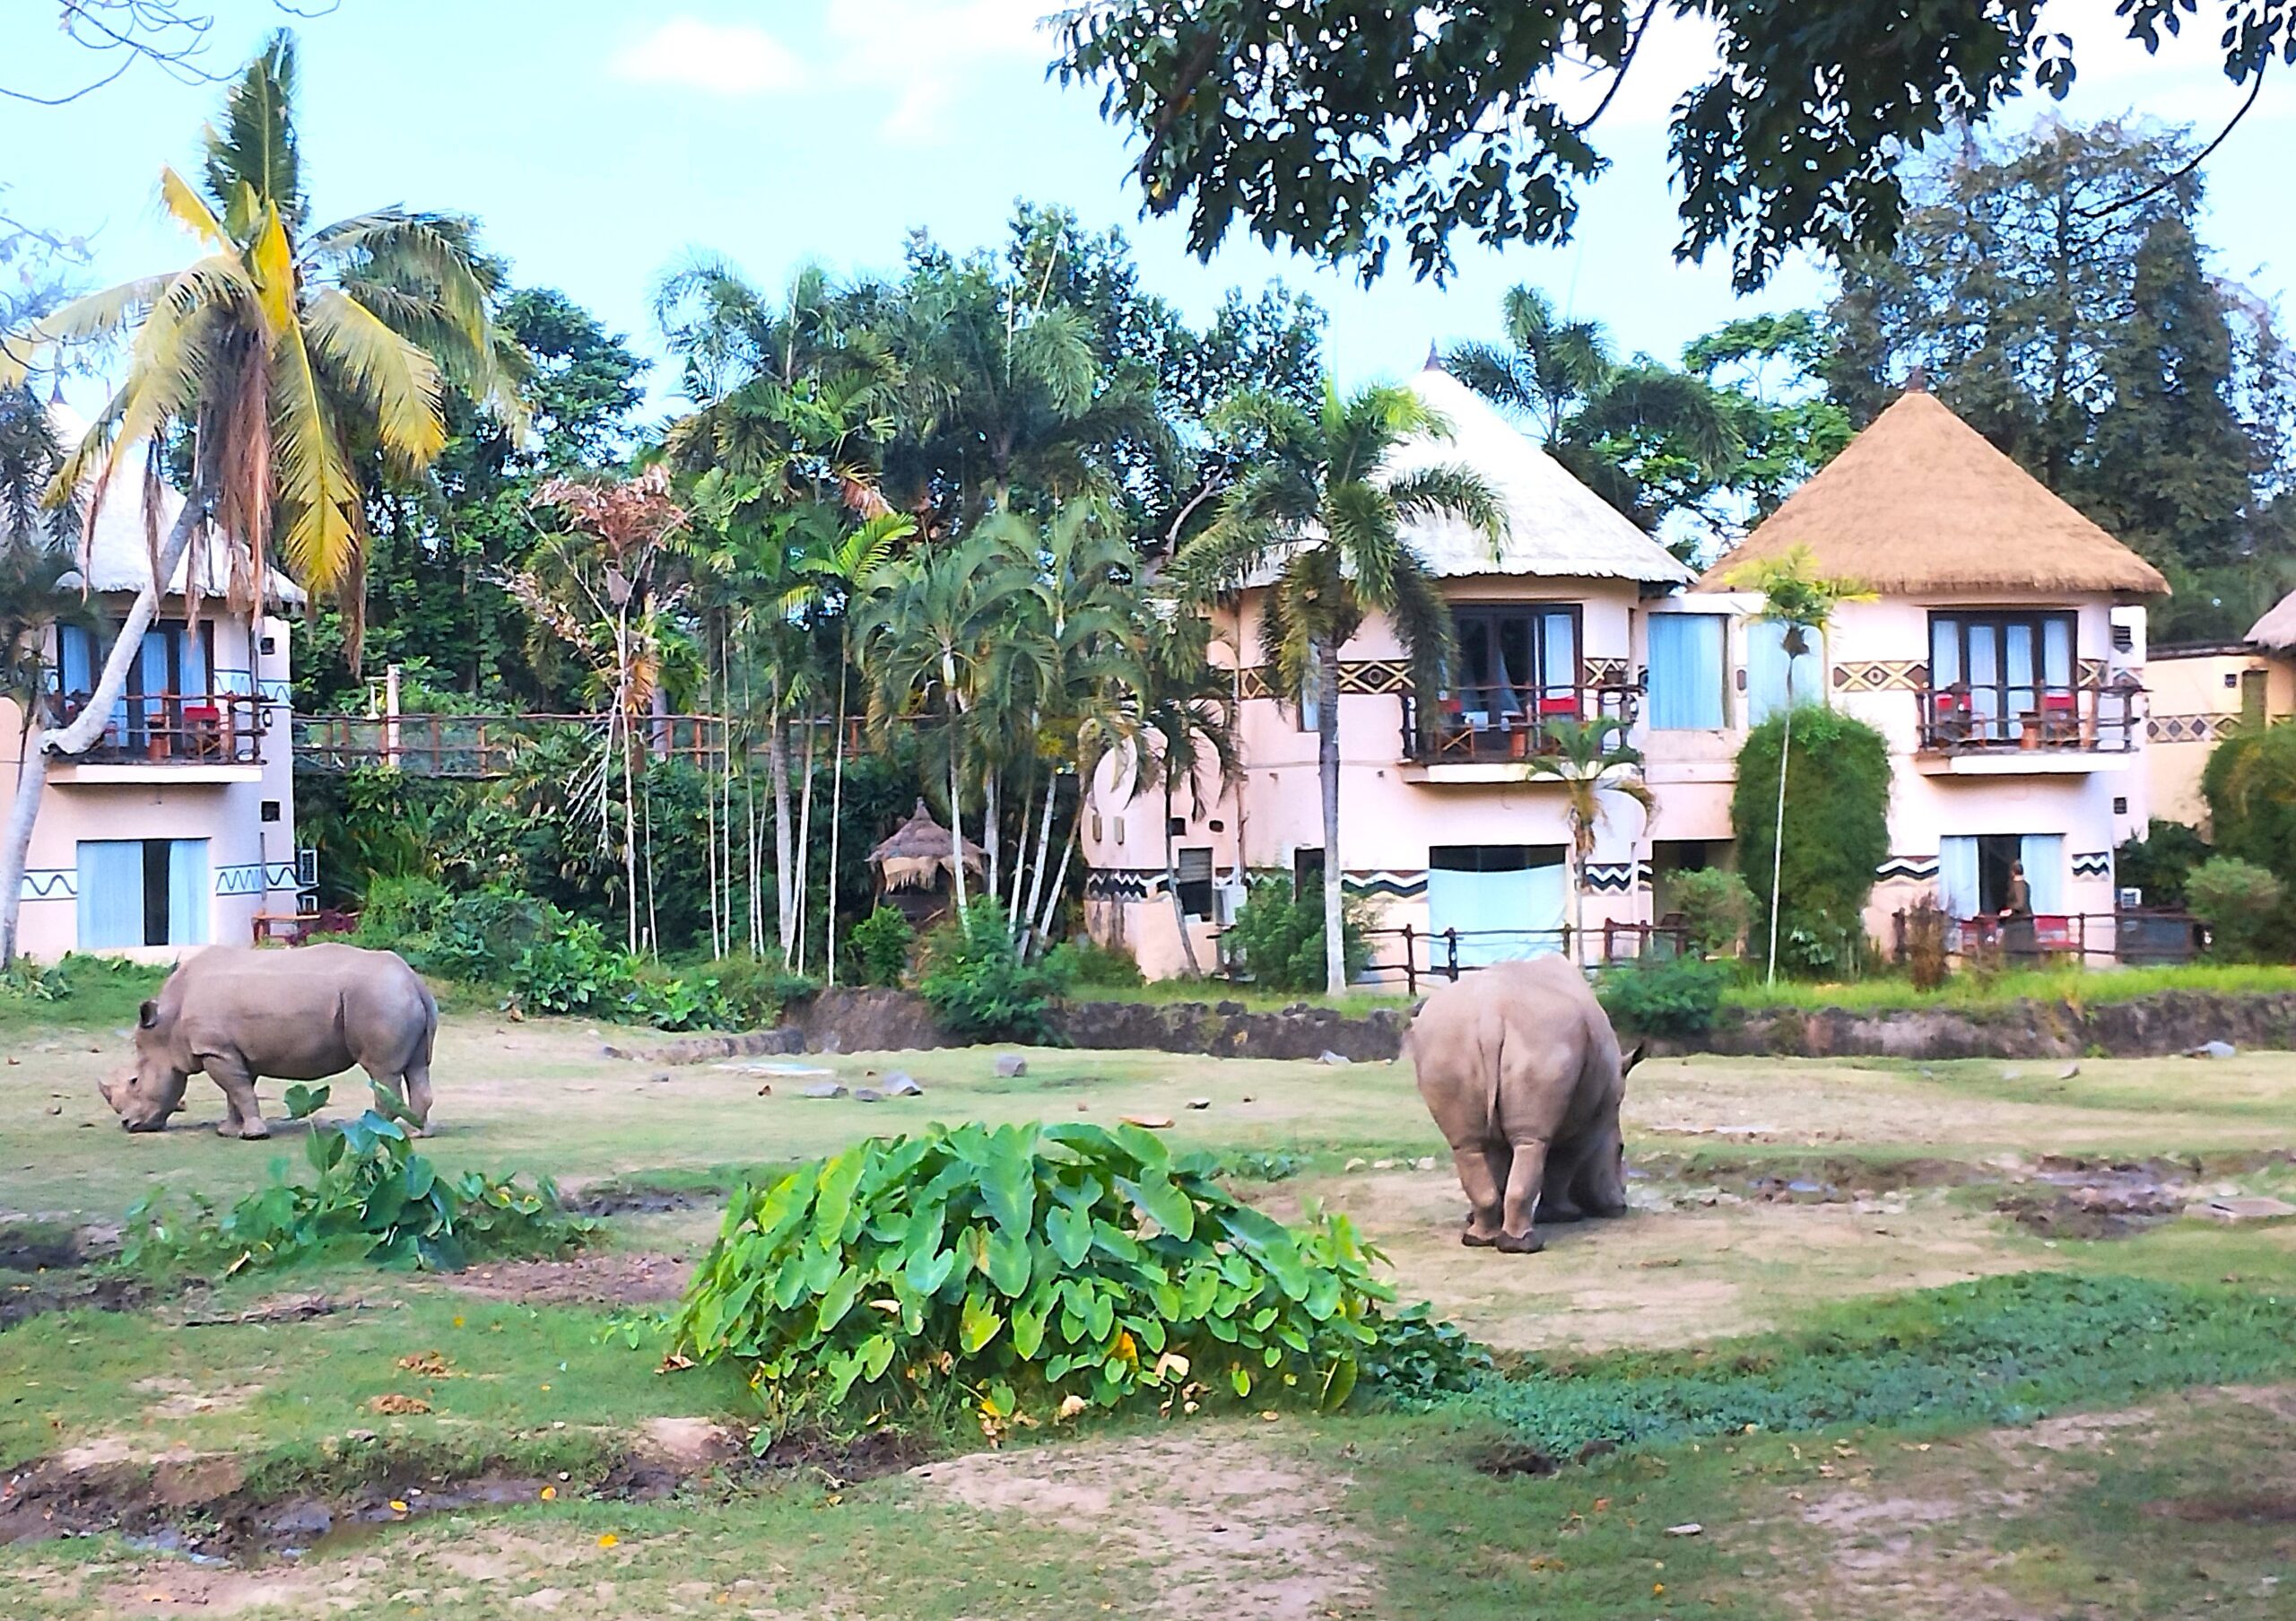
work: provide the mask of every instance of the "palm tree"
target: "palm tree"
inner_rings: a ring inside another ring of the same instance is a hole
[[[900,718],[938,712],[945,757],[950,824],[955,841],[962,838],[963,787],[973,721],[995,663],[1000,632],[1019,597],[1039,589],[1028,569],[999,545],[996,535],[975,533],[955,546],[913,553],[885,571],[867,605],[863,631],[863,663],[871,678],[871,717],[880,731]],[[961,859],[951,862],[957,911],[961,919],[968,905]]]
[[[1784,815],[1795,705],[1794,672],[1796,659],[1820,649],[1836,608],[1847,601],[1872,600],[1874,593],[1855,582],[1816,575],[1813,556],[1806,546],[1796,545],[1780,556],[1752,561],[1732,571],[1726,581],[1733,588],[1760,592],[1764,601],[1751,620],[1781,626],[1786,686],[1769,904],[1766,983],[1775,982],[1779,926],[1779,870],[1782,861]]]
[[[32,362],[60,346],[133,330],[127,375],[49,486],[51,501],[84,491],[92,516],[125,465],[144,460],[147,502],[157,501],[157,466],[148,451],[172,432],[188,436],[191,472],[180,515],[155,547],[152,579],[129,610],[82,715],[70,726],[44,730],[25,763],[0,848],[0,959],[13,958],[22,867],[52,754],[81,754],[99,739],[168,581],[189,553],[191,587],[208,577],[197,555],[215,528],[232,545],[233,597],[251,609],[263,600],[265,571],[273,553],[309,587],[339,595],[353,663],[361,642],[364,532],[355,459],[372,448],[388,471],[411,476],[427,467],[446,441],[440,393],[449,382],[516,421],[520,359],[490,318],[500,270],[476,253],[468,221],[391,207],[311,228],[293,119],[295,55],[291,35],[281,31],[228,91],[222,123],[205,133],[205,161],[196,181],[163,168],[161,203],[203,249],[192,265],[74,301],[0,342],[0,386],[22,385]]]
[[[1226,492],[1215,519],[1174,559],[1175,578],[1197,604],[1252,583],[1267,585],[1260,623],[1263,648],[1284,697],[1316,706],[1324,841],[1324,905],[1328,993],[1337,997],[1346,989],[1341,913],[1343,875],[1338,832],[1340,649],[1372,612],[1387,618],[1407,654],[1417,691],[1432,693],[1443,685],[1452,649],[1452,622],[1436,578],[1405,533],[1410,524],[1448,517],[1468,524],[1489,538],[1495,560],[1503,538],[1503,510],[1491,485],[1465,466],[1440,463],[1407,473],[1389,470],[1394,453],[1413,437],[1447,438],[1449,424],[1408,389],[1377,385],[1344,397],[1327,382],[1320,409],[1314,414],[1261,393],[1240,397],[1218,413],[1218,428],[1260,446],[1259,457]]]
[[[0,389],[0,693],[15,700],[20,719],[19,756],[32,728],[48,724],[52,681],[47,650],[56,625],[73,623],[92,630],[101,623],[91,602],[63,583],[76,564],[73,542],[82,521],[76,499],[48,506],[44,498],[66,454],[46,409],[30,388]]]
[[[1144,616],[1153,622],[1135,715],[1132,715],[1132,769],[1138,790],[1161,789],[1167,830],[1172,819],[1176,790],[1186,790],[1190,820],[1202,817],[1207,805],[1204,779],[1208,767],[1214,780],[1212,801],[1234,789],[1242,771],[1232,680],[1207,658],[1210,618],[1161,597],[1146,604]],[[1169,835],[1165,838],[1166,882],[1188,979],[1200,975],[1180,893],[1175,848]]]
[[[1596,845],[1599,829],[1608,822],[1603,795],[1612,793],[1639,805],[1647,822],[1656,815],[1656,797],[1639,772],[1644,760],[1639,752],[1624,742],[1628,723],[1615,716],[1600,716],[1589,720],[1558,719],[1544,729],[1548,750],[1530,759],[1527,774],[1534,779],[1550,779],[1562,784],[1573,853],[1571,932],[1573,961],[1584,962],[1583,902],[1587,867]]]
[[[800,588],[805,606],[836,613],[839,640],[837,687],[832,747],[832,796],[826,905],[825,973],[828,985],[835,985],[842,797],[848,705],[848,676],[854,659],[854,623],[857,612],[900,544],[913,536],[918,526],[911,516],[885,511],[850,527],[841,527],[816,535],[800,553],[796,567],[804,579]]]
[[[1457,379],[1531,425],[1546,449],[1620,511],[1645,527],[1654,527],[1672,504],[1653,487],[1662,471],[1669,483],[1686,481],[1701,494],[1729,481],[1743,462],[1745,446],[1725,398],[1703,379],[1642,356],[1620,362],[1600,322],[1561,318],[1539,290],[1518,284],[1501,300],[1503,343],[1467,343],[1450,351],[1444,363]]]

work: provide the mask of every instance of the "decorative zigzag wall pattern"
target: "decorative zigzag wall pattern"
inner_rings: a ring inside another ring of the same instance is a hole
[[[2114,854],[2109,850],[2074,854],[2070,858],[2070,869],[2074,878],[2109,879],[2114,875]]]
[[[1879,865],[1876,869],[1877,882],[1934,882],[1939,875],[1940,864],[1937,857],[1892,856]]]

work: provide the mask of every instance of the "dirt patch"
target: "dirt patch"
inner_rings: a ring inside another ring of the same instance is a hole
[[[1561,1466],[1553,1456],[1535,1446],[1521,1444],[1505,1444],[1486,1448],[1474,1456],[1473,1466],[1478,1472],[1497,1478],[1527,1477],[1539,1478],[1556,1474]]]
[[[139,1310],[151,1303],[159,1293],[140,1279],[117,1276],[89,1276],[69,1272],[25,1275],[0,1272],[0,1331],[47,1312],[76,1310],[122,1312]]]
[[[1336,1521],[1349,1478],[1309,1472],[1245,1434],[1205,1427],[1179,1438],[1163,1435],[973,1455],[921,1468],[915,1472],[935,1493],[987,1513],[1022,1515],[1033,1524],[1092,1543],[1152,1573],[1157,1614],[1181,1621],[1307,1621],[1373,1597],[1376,1582],[1368,1567],[1346,1550],[1345,1530]]]
[[[177,1419],[211,1413],[242,1409],[265,1388],[258,1384],[230,1385],[204,1385],[180,1377],[159,1375],[135,1381],[135,1389],[155,1398],[148,1410],[152,1416]]]
[[[649,1252],[604,1252],[562,1260],[531,1260],[500,1263],[472,1269],[446,1278],[447,1286],[485,1298],[534,1303],[636,1306],[669,1304],[683,1296],[693,1268],[686,1256]]]
[[[883,1429],[848,1439],[814,1431],[792,1432],[773,1442],[760,1460],[766,1468],[796,1472],[818,1477],[833,1489],[918,1468],[932,1456],[931,1450],[915,1435]]]
[[[102,1591],[101,1603],[110,1611],[147,1614],[194,1610],[207,1616],[228,1616],[263,1608],[287,1609],[297,1615],[325,1614],[349,1605],[345,1599],[327,1600],[335,1573],[280,1566],[258,1573],[203,1566],[173,1560],[126,1581],[116,1582]]]
[[[2146,1514],[2191,1523],[2236,1523],[2259,1526],[2296,1524],[2296,1492],[2268,1492],[2246,1495],[2214,1495],[2169,1499],[2145,1504]]]
[[[607,1183],[561,1195],[561,1207],[570,1213],[588,1217],[662,1214],[686,1210],[707,1199],[716,1200],[723,1195]]]

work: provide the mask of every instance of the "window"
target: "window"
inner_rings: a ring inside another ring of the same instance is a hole
[[[1295,893],[1301,894],[1320,891],[1324,879],[1324,852],[1318,847],[1296,849],[1293,857],[1293,879]]]
[[[281,821],[282,808],[280,801],[265,799],[260,802],[259,819],[262,823],[275,824]]]
[[[1180,849],[1177,853],[1178,890],[1183,912],[1191,919],[1208,919],[1213,915],[1213,850],[1208,847]]]
[[[1954,919],[1991,917],[2015,911],[2047,916],[2063,915],[2065,876],[2064,837],[2060,834],[1992,834],[1970,836],[1947,836],[1940,840],[1940,905]],[[2016,907],[2015,882],[2022,876],[2027,887],[2022,909]]]
[[[1725,620],[1718,614],[1668,613],[1649,617],[1648,718],[1653,729],[1683,730],[1720,729],[1725,726],[1724,686]]]
[[[1583,677],[1579,607],[1575,605],[1465,606],[1454,610],[1458,650],[1456,683],[1449,695],[1449,706],[1472,727],[1500,727],[1537,714],[1578,714]]]
[[[1561,846],[1482,845],[1432,847],[1429,853],[1428,897],[1430,967],[1446,972],[1455,962],[1461,969],[1561,951],[1568,901],[1568,875]]]
[[[1187,829],[1187,818],[1173,816],[1167,819],[1166,834],[1168,838],[1175,838],[1186,835]]]
[[[2264,670],[2247,670],[2239,674],[2239,696],[2241,720],[2246,727],[2262,727],[2266,718],[2267,675]]]
[[[163,737],[179,736],[183,732],[182,701],[186,696],[204,697],[213,690],[214,623],[202,623],[196,635],[182,621],[156,623],[145,632],[139,656],[130,664],[125,695],[113,707],[113,723],[122,742],[135,747],[144,746],[155,732]],[[59,626],[57,686],[65,697],[84,696],[92,691],[108,648],[88,626]]]
[[[2061,713],[2069,718],[2076,707],[2074,616],[2069,612],[1988,613],[1953,612],[1931,614],[1930,702],[1940,706],[1939,719],[1950,719],[1975,742],[2014,742],[2025,716]]]
[[[1822,635],[1805,632],[1808,646],[1789,658],[1785,647],[1787,627],[1772,622],[1754,621],[1747,631],[1748,695],[1749,724],[1758,724],[1789,706],[1823,701],[1824,649]]]
[[[83,841],[77,845],[78,946],[82,950],[208,943],[208,840]]]

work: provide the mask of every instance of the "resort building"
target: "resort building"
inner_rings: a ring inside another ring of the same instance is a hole
[[[184,593],[187,569],[179,566],[99,743],[83,754],[52,761],[22,887],[18,945],[26,955],[48,961],[72,951],[116,953],[163,962],[207,943],[252,944],[266,918],[297,912],[299,893],[314,880],[295,848],[288,625],[274,611],[251,615],[227,604],[228,564],[216,547],[203,562],[204,586],[196,619]],[[139,481],[123,475],[100,510],[90,545],[88,589],[76,571],[63,579],[72,606],[45,649],[54,709],[67,721],[83,709],[117,626],[152,569]],[[19,705],[10,700],[0,789],[13,797],[29,737]],[[268,579],[272,610],[302,602],[300,589],[275,571]],[[180,510],[180,497],[164,489],[152,523],[164,534]]]
[[[2296,593],[2292,593],[2260,619],[2241,641],[2153,648],[2148,682],[2152,691],[2147,747],[2152,815],[2208,830],[2208,809],[2202,793],[2202,777],[2210,752],[2237,728],[2283,723],[2296,718]]]
[[[1497,555],[1464,525],[1420,523],[1409,537],[1444,580],[1458,629],[1458,664],[1426,728],[1393,632],[1375,618],[1342,650],[1340,832],[1346,887],[1379,908],[1374,958],[1394,979],[1407,950],[1419,973],[1558,949],[1587,962],[1640,951],[1647,927],[1667,917],[1671,879],[1685,868],[1736,865],[1728,809],[1744,732],[1787,701],[1822,694],[1888,738],[1893,764],[1890,848],[1865,921],[1887,949],[1898,911],[1927,894],[1964,920],[2002,910],[2013,864],[2022,863],[2044,946],[2111,951],[2114,847],[2145,824],[2144,597],[2166,588],[2157,571],[2037,483],[1926,392],[1910,390],[1726,559],[1700,578],[1607,505],[1458,380],[1431,366],[1410,385],[1453,424],[1453,438],[1410,446],[1408,465],[1455,459],[1478,471],[1503,497],[1508,534]],[[1118,762],[1102,766],[1085,826],[1088,927],[1099,942],[1128,949],[1152,977],[1181,971],[1180,916],[1206,966],[1252,873],[1320,874],[1323,862],[1314,708],[1281,702],[1257,660],[1259,591],[1247,588],[1215,612],[1213,656],[1236,671],[1242,782],[1194,815],[1181,795],[1167,822],[1161,795],[1135,795]],[[1573,895],[1563,789],[1529,769],[1553,720],[1598,715],[1624,719],[1657,803],[1654,816],[1612,793],[1581,893]],[[1741,563],[1806,546],[1821,573],[1858,580],[1877,596],[1840,608],[1828,642],[1788,662],[1780,630],[1752,618],[1759,601],[1726,584]]]

